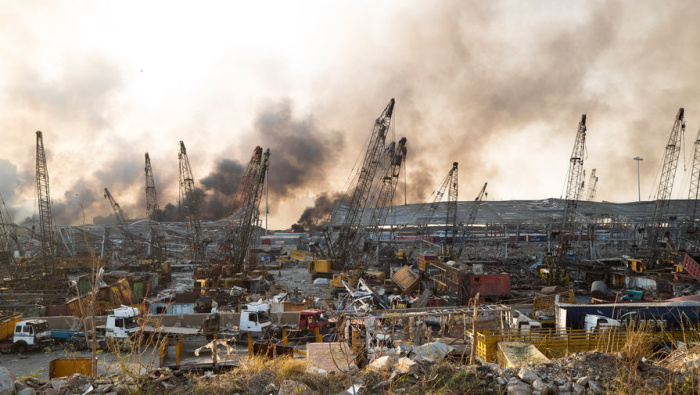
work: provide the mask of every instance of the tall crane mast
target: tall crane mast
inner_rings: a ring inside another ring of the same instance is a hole
[[[596,193],[597,188],[598,178],[596,175],[596,169],[592,169],[588,185],[588,189],[586,194],[585,196],[585,200],[590,201],[594,201]]]
[[[461,259],[462,252],[466,246],[467,237],[466,236],[466,231],[475,223],[479,207],[484,198],[484,197],[488,195],[486,191],[487,183],[485,183],[475,199],[470,211],[467,222],[463,224],[462,238],[461,242],[460,247],[456,255],[455,255],[457,259]]]
[[[127,226],[127,220],[119,204],[115,200],[109,191],[108,188],[104,188],[105,193],[104,197],[109,201],[117,219],[117,222],[122,226]]]
[[[458,162],[454,162],[453,167],[450,173],[452,177],[449,184],[448,191],[448,200],[446,213],[445,230],[445,236],[443,246],[443,255],[452,258],[454,254],[454,244],[457,234],[457,213],[458,191]]]
[[[674,178],[676,173],[683,135],[685,130],[684,108],[679,108],[665,149],[659,185],[657,191],[651,231],[648,240],[651,249],[652,257],[652,261],[656,261],[659,252],[658,243],[661,236],[668,213]]]
[[[586,126],[586,114],[582,114],[578,127],[575,142],[570,159],[569,168],[567,176],[566,195],[565,206],[559,231],[559,240],[555,257],[549,253],[545,257],[545,269],[542,269],[544,274],[545,280],[548,285],[559,285],[568,283],[569,280],[567,272],[563,269],[566,254],[571,250],[570,233],[574,231],[576,227],[576,210],[581,190],[580,186],[583,175],[583,165],[586,148],[585,144],[587,127]]]
[[[148,151],[145,154],[145,170],[146,192],[146,210],[147,218],[152,219],[154,214],[159,208],[154,178],[150,159]]]
[[[229,265],[235,273],[241,271],[253,237],[253,231],[259,219],[259,206],[264,188],[264,183],[269,165],[270,150],[268,149],[263,153],[262,147],[257,146],[241,178],[233,197],[232,213],[229,218],[224,230],[224,236],[219,248],[225,253]]]
[[[155,184],[149,153],[145,152],[145,182],[146,204],[146,215],[149,222],[149,242],[147,254],[150,256],[155,256],[156,260],[162,262],[165,260],[164,244],[161,239],[159,227],[155,224],[155,214],[159,209]]]
[[[445,239],[441,247],[442,249],[441,254],[446,257],[451,257],[452,246],[447,242],[449,232],[456,231],[456,209],[458,190],[458,162],[453,162],[453,166],[443,180],[438,188],[434,193],[434,198],[430,203],[426,202],[421,208],[421,212],[425,212],[422,223],[423,223],[423,237],[427,236],[433,218],[446,192],[448,196],[447,207],[445,213],[445,219],[443,223],[445,226]],[[454,233],[452,239],[454,242]]]
[[[54,272],[55,266],[55,256],[53,250],[55,244],[54,237],[54,229],[52,207],[49,185],[49,177],[43,141],[43,136],[41,131],[36,131],[36,175],[37,197],[39,212],[39,230],[41,246],[40,253],[44,272],[50,274]]]
[[[395,102],[392,98],[380,116],[375,122],[359,174],[357,183],[352,193],[347,212],[339,231],[336,245],[330,245],[330,256],[335,259],[340,267],[346,269],[354,266],[355,250],[360,238],[360,227],[363,213],[366,206],[384,147],[386,135],[389,130]]]
[[[179,175],[180,185],[179,192],[186,209],[186,219],[193,261],[198,264],[204,260],[205,248],[202,236],[201,226],[199,218],[199,205],[195,193],[195,185],[193,176],[185,146],[183,141],[180,141],[180,148],[178,156],[179,160]]]
[[[698,212],[698,200],[700,197],[700,130],[699,128],[694,145],[693,164],[688,197],[692,210],[689,209],[687,214],[690,222],[688,229],[688,233],[696,233],[698,229],[696,223],[697,219],[696,216]]]
[[[388,213],[388,209],[391,205],[398,184],[400,172],[402,165],[405,160],[407,152],[406,145],[407,138],[402,137],[397,144],[392,142],[388,149],[388,155],[389,165],[382,181],[381,187],[379,192],[375,209],[372,213],[371,225],[374,229],[376,240],[379,241],[382,228],[386,221]]]
[[[12,244],[13,239],[12,234],[11,223],[9,220],[9,216],[6,217],[3,212],[5,208],[4,203],[0,209],[0,252],[3,252],[0,256],[0,264],[2,267],[0,271],[0,275],[4,277],[15,278],[17,266],[14,258]]]

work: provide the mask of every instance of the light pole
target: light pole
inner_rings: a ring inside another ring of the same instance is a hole
[[[640,182],[640,161],[643,161],[643,158],[636,156],[638,157],[634,157],[633,160],[637,161],[638,169],[638,201],[641,202]]]

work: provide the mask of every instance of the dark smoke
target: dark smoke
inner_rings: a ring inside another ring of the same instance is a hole
[[[200,181],[206,192],[200,195],[203,199],[202,204],[202,215],[209,219],[217,220],[229,216],[231,212],[232,197],[236,190],[245,169],[243,165],[231,159],[218,159],[214,171]]]
[[[327,170],[333,165],[334,159],[344,148],[344,136],[340,131],[325,130],[319,126],[313,115],[302,118],[295,117],[291,100],[284,99],[266,103],[255,118],[255,133],[261,139],[264,148],[270,147],[271,153],[269,175],[269,186],[270,194],[280,199],[292,198],[297,190],[301,188],[309,188],[321,186],[330,175]]]
[[[327,169],[332,164],[334,155],[338,154],[344,146],[342,133],[321,130],[312,116],[300,119],[295,118],[291,100],[285,99],[276,101],[267,101],[255,117],[252,142],[260,141],[264,149],[269,148],[271,152],[268,185],[271,202],[295,197],[294,193],[301,188],[313,188],[324,183],[328,174]],[[197,197],[200,202],[200,220],[220,220],[232,214],[232,198],[251,157],[243,157],[240,161],[227,158],[217,159],[215,169],[200,181],[204,190],[197,190]],[[157,217],[167,221],[173,221],[183,217],[176,204],[171,204],[171,210],[166,209],[159,212]]]
[[[216,167],[214,171],[200,181],[206,191],[210,190],[219,193],[229,196],[234,194],[244,170],[244,166],[234,160],[226,159],[218,159],[216,163]]]
[[[329,218],[333,208],[334,200],[347,200],[345,193],[323,193],[315,199],[314,206],[306,208],[297,222],[300,225],[306,230],[313,230]]]

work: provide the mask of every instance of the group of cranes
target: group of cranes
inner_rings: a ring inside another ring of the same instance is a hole
[[[326,247],[325,256],[333,262],[335,267],[344,270],[352,269],[356,265],[356,261],[359,256],[359,248],[364,234],[362,224],[362,219],[366,209],[371,209],[371,202],[375,203],[376,210],[386,210],[395,190],[402,162],[406,154],[406,139],[402,138],[390,156],[388,169],[378,196],[371,196],[376,176],[382,162],[387,163],[382,160],[385,149],[386,138],[390,128],[395,102],[393,97],[379,117],[375,121],[358,175],[357,182],[347,194],[350,198],[347,204],[347,209],[340,225],[335,229],[327,229],[326,234]],[[386,213],[378,214],[372,222],[376,230],[383,225]],[[338,210],[333,210],[332,219],[340,216]]]

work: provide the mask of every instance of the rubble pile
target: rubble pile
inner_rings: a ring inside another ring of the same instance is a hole
[[[623,390],[627,393],[685,393],[698,384],[692,370],[673,370],[642,360],[632,364],[620,353],[591,352],[575,354],[546,363],[534,364],[519,368],[507,368],[493,363],[471,366],[446,361],[420,360],[403,357],[381,357],[362,370],[353,364],[338,372],[328,372],[310,366],[298,359],[292,368],[281,368],[273,362],[266,365],[272,370],[258,370],[242,367],[226,372],[199,375],[170,370],[166,368],[155,370],[146,376],[133,378],[116,375],[109,378],[95,379],[78,373],[68,377],[43,380],[32,377],[15,379],[5,370],[0,372],[0,383],[13,379],[15,393],[24,395],[35,394],[71,395],[76,394],[125,394],[137,391],[144,394],[226,393],[236,394],[385,394],[389,393],[408,394],[438,393],[445,394],[482,393],[505,394],[595,394],[618,393]]]

